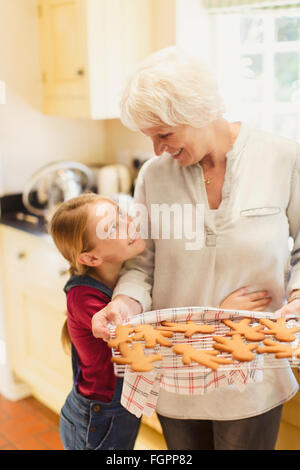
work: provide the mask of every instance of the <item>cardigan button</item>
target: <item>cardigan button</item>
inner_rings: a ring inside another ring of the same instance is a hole
[[[96,431],[96,426],[92,426],[90,429],[90,433],[91,431],[92,433]]]
[[[93,407],[93,411],[97,413],[99,412],[101,408],[100,405],[94,405]]]

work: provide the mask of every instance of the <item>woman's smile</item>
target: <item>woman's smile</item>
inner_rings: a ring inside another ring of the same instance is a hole
[[[177,159],[178,159],[181,154],[183,150],[183,148],[181,148],[174,153],[172,153],[170,154],[172,158]]]

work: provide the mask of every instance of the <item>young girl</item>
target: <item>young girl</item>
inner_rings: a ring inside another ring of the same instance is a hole
[[[105,312],[105,306],[110,303],[111,297],[123,263],[143,252],[145,248],[145,242],[136,235],[132,219],[126,215],[122,215],[115,203],[96,194],[84,194],[60,205],[53,216],[50,225],[50,232],[57,247],[64,257],[69,261],[71,277],[64,289],[67,296],[67,320],[63,330],[63,342],[69,341],[71,347],[74,385],[61,410],[60,421],[61,438],[65,449],[126,450],[133,449],[140,424],[140,420],[123,408],[120,403],[123,380],[115,377],[111,360],[111,352],[103,338],[109,339],[108,322],[121,323],[127,312]],[[259,300],[266,296],[266,292],[249,293],[243,288],[232,293],[223,301],[220,307],[229,309],[260,310],[266,305],[266,301]],[[92,320],[100,314],[98,339],[92,334]],[[136,314],[140,311],[132,311],[131,314]]]
[[[97,339],[92,335],[91,320],[92,316],[110,302],[113,289],[118,277],[123,262],[141,253],[145,247],[145,242],[129,231],[131,218],[120,213],[115,203],[96,194],[84,194],[60,205],[51,219],[50,232],[57,247],[64,257],[69,261],[71,277],[64,288],[67,298],[67,319],[63,329],[63,342],[69,341],[71,348],[74,385],[61,411],[60,418],[60,434],[65,449],[72,450],[88,449],[103,450],[133,450],[140,423],[140,420],[123,408],[120,403],[122,388],[122,379],[115,377],[111,360],[111,350],[103,339]],[[105,236],[99,236],[100,230]]]

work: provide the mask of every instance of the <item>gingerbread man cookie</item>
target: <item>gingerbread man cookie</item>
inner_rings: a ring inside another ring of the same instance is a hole
[[[117,325],[115,333],[116,333],[116,337],[107,343],[110,348],[113,348],[118,349],[120,344],[124,342],[132,342],[132,337],[128,337],[133,331],[133,329],[131,325]]]
[[[171,347],[172,343],[166,339],[166,337],[173,338],[173,333],[169,331],[160,331],[156,329],[151,325],[143,325],[137,325],[134,329],[135,334],[132,339],[135,340],[145,340],[145,348],[154,348],[157,343],[163,346]]]
[[[156,329],[183,333],[185,337],[190,337],[196,333],[212,333],[215,331],[215,327],[211,325],[201,324],[197,324],[192,321],[187,321],[187,323],[185,324],[174,323],[165,321],[161,323],[164,325]]]
[[[263,325],[259,325],[251,327],[248,325],[253,321],[249,318],[245,318],[238,322],[234,322],[230,320],[222,320],[223,323],[228,326],[235,331],[230,331],[225,334],[228,336],[234,335],[238,333],[243,336],[250,341],[260,341],[264,339],[265,334],[259,330],[263,330]]]
[[[233,362],[228,359],[220,357],[215,357],[218,355],[218,351],[210,350],[197,350],[190,345],[186,344],[179,344],[173,347],[173,351],[177,354],[182,356],[182,362],[188,365],[193,361],[205,366],[213,370],[216,370],[220,364],[229,364]]]
[[[263,330],[264,334],[273,335],[278,341],[289,342],[293,342],[296,338],[293,333],[300,332],[300,327],[290,328],[286,326],[286,318],[282,317],[276,320],[276,322],[264,318],[260,319],[260,323],[268,328],[267,330]]]
[[[274,341],[270,339],[265,339],[264,342],[265,346],[260,346],[257,348],[257,352],[261,354],[262,353],[275,353],[275,357],[278,358],[289,358],[294,356],[298,358],[300,358],[300,346],[294,348],[288,344],[283,344],[279,342]]]
[[[119,350],[122,356],[123,357],[112,357],[111,361],[118,364],[129,364],[132,370],[138,372],[144,372],[151,371],[153,368],[152,362],[158,361],[162,360],[162,356],[157,354],[153,355],[145,355],[143,349],[142,343],[134,343],[131,349],[127,342],[122,342],[119,346]]]
[[[234,358],[241,362],[250,361],[254,359],[255,355],[251,351],[257,348],[257,343],[249,344],[244,343],[242,339],[240,334],[234,334],[231,339],[224,337],[214,336],[213,338],[215,342],[213,345],[214,348],[219,350],[224,351],[231,353]]]

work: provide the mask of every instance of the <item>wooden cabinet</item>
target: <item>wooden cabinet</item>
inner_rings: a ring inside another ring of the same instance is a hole
[[[49,237],[38,237],[0,224],[1,255],[4,285],[4,302],[8,332],[8,340],[13,371],[22,380],[30,386],[33,395],[56,412],[59,412],[62,405],[72,386],[72,380],[71,359],[63,351],[60,340],[62,326],[65,320],[66,300],[63,287],[68,278],[67,269],[67,263],[57,251]]]
[[[83,40],[86,36],[83,26],[82,15],[82,3],[77,0],[53,0],[41,2],[38,9],[40,21],[41,41],[41,47],[43,63],[42,77],[45,85],[46,96],[59,98],[63,100],[69,98],[85,99],[87,80],[86,45]]]
[[[150,0],[38,0],[38,6],[41,70],[44,97],[43,110],[46,114],[52,114],[73,117],[100,119],[119,118],[119,97],[126,78],[138,62],[151,52],[151,27],[152,17]]]

